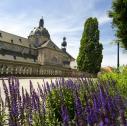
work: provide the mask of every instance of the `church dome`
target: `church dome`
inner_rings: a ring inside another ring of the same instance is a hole
[[[47,29],[42,27],[36,27],[38,28],[34,28],[34,30],[32,30],[29,36],[43,36],[47,38],[50,38],[50,35]]]
[[[44,27],[44,21],[42,17],[39,22],[39,26],[34,28],[30,33],[29,36],[42,36],[48,38],[50,38],[50,35],[47,29],[45,28]]]

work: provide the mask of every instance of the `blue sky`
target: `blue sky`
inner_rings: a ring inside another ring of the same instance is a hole
[[[25,37],[27,37],[33,28],[38,26],[38,22],[41,17],[43,16],[45,22],[45,26],[48,30],[51,36],[51,38],[60,48],[63,36],[66,36],[68,44],[67,49],[68,52],[75,58],[77,57],[79,49],[81,36],[82,36],[83,28],[85,20],[89,17],[97,17],[99,22],[100,36],[100,41],[103,45],[104,49],[103,50],[103,59],[102,66],[116,66],[117,57],[116,54],[116,49],[117,49],[116,45],[112,45],[111,43],[115,38],[114,34],[115,34],[114,30],[112,28],[111,23],[111,19],[107,17],[107,12],[111,7],[112,0],[1,0],[0,3],[0,18],[1,16],[0,25],[0,30],[2,30],[8,32]],[[121,48],[120,53],[120,64],[126,64],[127,62],[127,54],[123,53],[123,51]]]

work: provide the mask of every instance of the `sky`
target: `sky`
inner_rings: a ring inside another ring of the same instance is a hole
[[[49,31],[51,38],[55,44],[59,46],[61,49],[61,45],[64,35],[67,39],[67,50],[75,59],[77,56],[79,51],[80,43],[80,39],[81,39],[84,27],[84,24],[87,18],[92,17],[97,17],[99,23],[100,37],[100,41],[103,45],[103,57],[102,66],[116,66],[117,64],[117,46],[110,43],[116,39],[114,30],[111,23],[112,21],[113,20],[108,17],[108,12],[111,8],[112,2],[112,0],[0,0],[0,30],[4,31],[24,37],[28,38],[27,37],[33,28],[38,26],[38,23],[41,17],[43,16],[45,28]],[[126,64],[127,62],[127,55],[122,48],[121,50],[120,48],[120,65]]]

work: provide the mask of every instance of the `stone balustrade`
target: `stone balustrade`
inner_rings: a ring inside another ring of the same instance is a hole
[[[23,77],[31,76],[35,76],[39,77],[40,76],[44,76],[49,77],[47,76],[58,77],[74,77],[81,76],[79,77],[84,76],[89,76],[89,74],[83,73],[73,69],[60,67],[53,65],[55,66],[48,66],[44,65],[32,64],[17,62],[16,63],[12,62],[12,64],[9,60],[9,62],[0,61],[0,76],[11,76],[9,75],[18,76],[25,76]]]

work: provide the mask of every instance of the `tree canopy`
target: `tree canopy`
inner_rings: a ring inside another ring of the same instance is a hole
[[[116,34],[115,34],[117,37],[117,41],[121,42],[119,43],[122,44],[125,49],[127,50],[127,0],[113,0],[112,5],[112,10],[109,11],[109,17],[113,18],[112,19],[113,28],[116,30]]]
[[[91,17],[87,19],[84,25],[84,29],[80,43],[80,47],[79,52],[77,59],[78,70],[79,69],[81,71],[92,73],[98,73],[100,70],[102,59],[103,58],[102,53],[102,48],[103,50],[102,44],[99,43],[99,34],[98,23],[97,18],[93,18]]]

